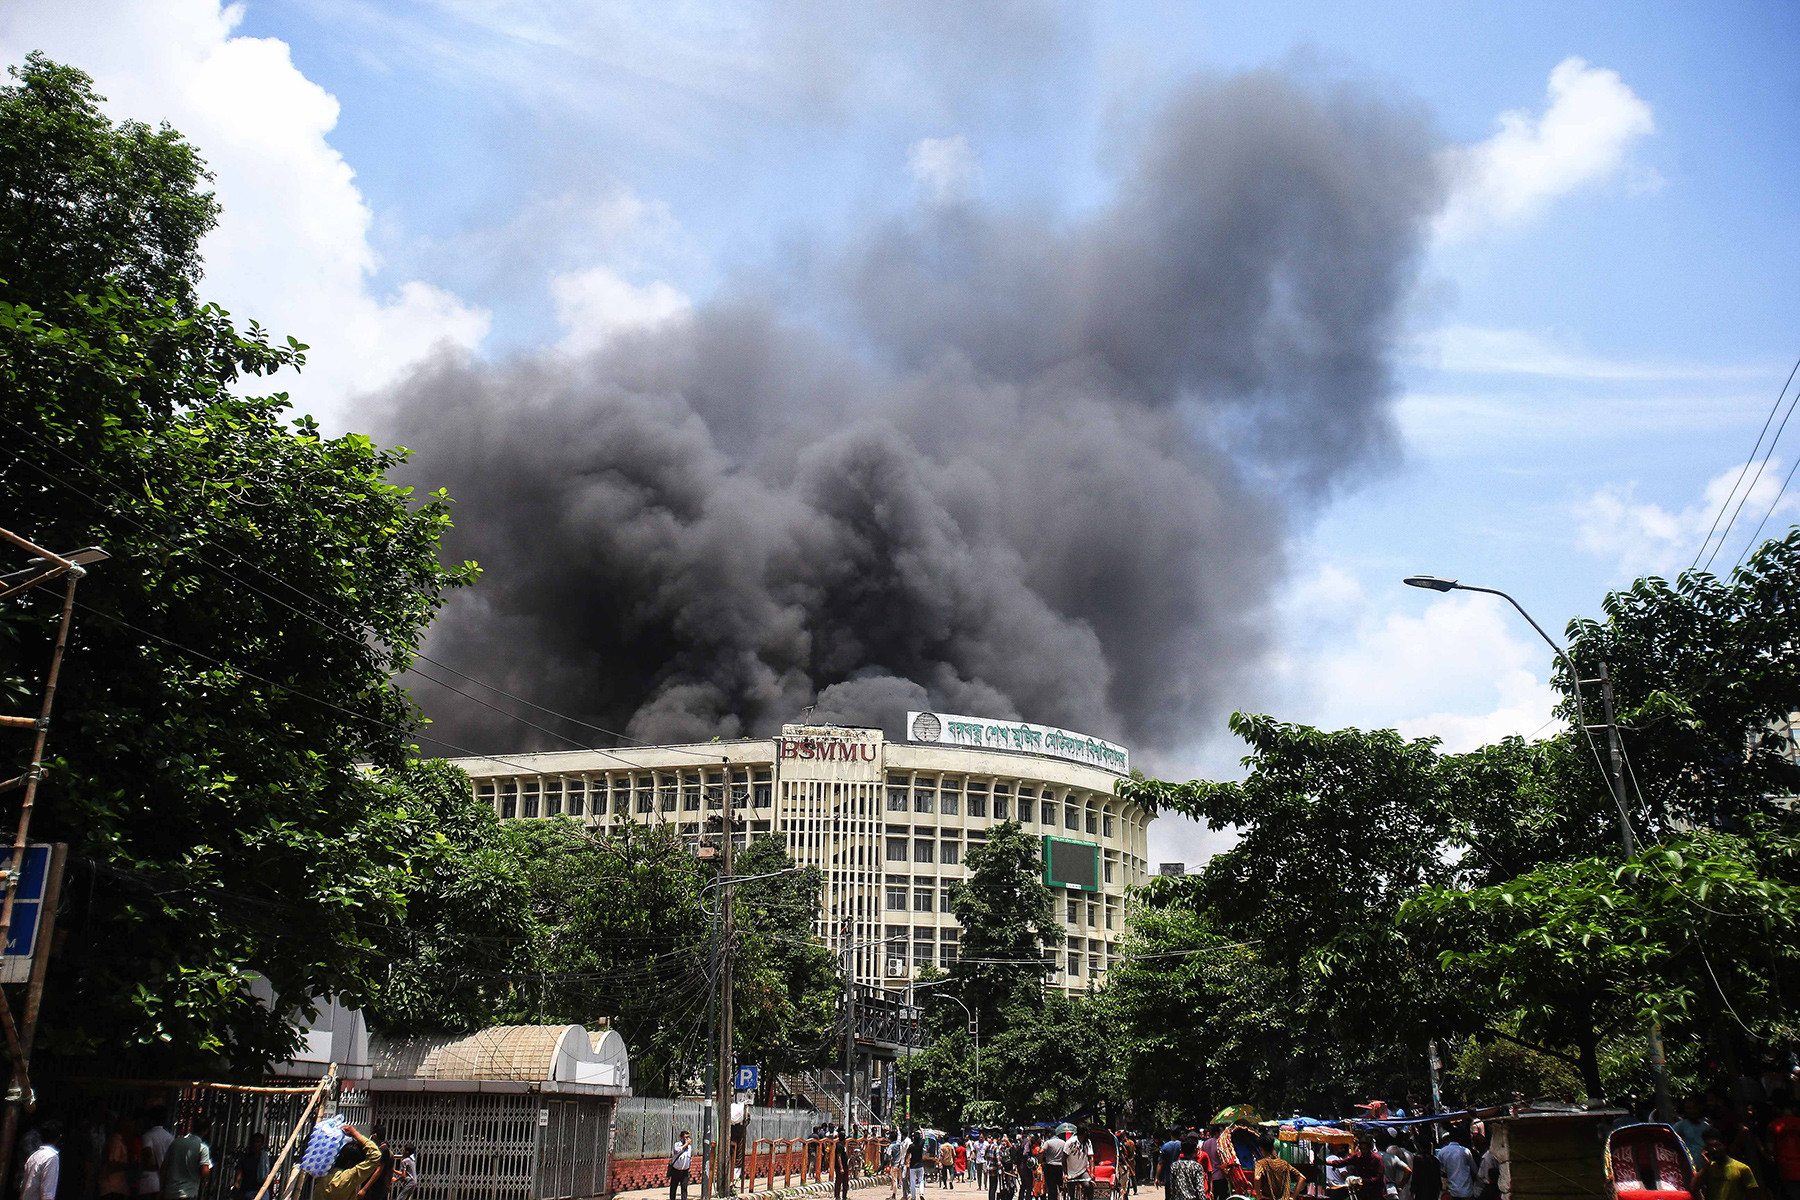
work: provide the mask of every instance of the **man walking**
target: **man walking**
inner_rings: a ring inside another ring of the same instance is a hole
[[[906,1200],[920,1200],[924,1180],[926,1159],[926,1139],[916,1126],[909,1131],[906,1149]]]
[[[191,1119],[186,1135],[172,1141],[163,1159],[162,1182],[164,1200],[197,1200],[202,1185],[212,1169],[210,1149],[204,1138],[210,1131],[210,1119],[202,1115]]]
[[[20,1200],[56,1200],[60,1171],[60,1152],[58,1146],[63,1134],[61,1122],[50,1118],[37,1129],[41,1145],[31,1153],[24,1164]]]
[[[1065,1170],[1068,1148],[1067,1143],[1060,1133],[1053,1133],[1052,1137],[1043,1143],[1044,1200],[1059,1200]]]
[[[1182,1157],[1182,1145],[1175,1129],[1170,1129],[1168,1138],[1159,1147],[1154,1181],[1163,1185],[1165,1200],[1176,1200],[1172,1187],[1172,1171],[1174,1163]]]
[[[1092,1145],[1078,1129],[1065,1136],[1065,1157],[1064,1186],[1071,1200],[1079,1192],[1082,1200],[1094,1200],[1094,1185],[1092,1173]]]
[[[144,1121],[145,1132],[140,1137],[140,1168],[135,1189],[136,1195],[143,1197],[156,1197],[162,1194],[161,1170],[166,1153],[175,1138],[163,1125],[167,1110],[158,1107],[145,1110]]]
[[[853,1144],[848,1137],[847,1129],[840,1125],[836,1136],[834,1160],[834,1194],[835,1200],[847,1200],[851,1177],[851,1152]]]
[[[1468,1148],[1461,1144],[1456,1133],[1452,1132],[1446,1135],[1436,1155],[1441,1169],[1444,1194],[1454,1200],[1473,1200],[1476,1188],[1474,1157]]]
[[[687,1200],[693,1157],[693,1150],[690,1131],[683,1130],[677,1145],[668,1163],[669,1200],[677,1200],[677,1189],[679,1189],[679,1200]]]

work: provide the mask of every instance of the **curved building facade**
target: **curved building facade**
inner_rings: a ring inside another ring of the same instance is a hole
[[[1149,813],[1113,794],[1129,765],[1123,748],[1061,730],[931,714],[910,714],[907,732],[928,740],[888,741],[879,729],[789,724],[775,739],[505,755],[451,760],[471,776],[476,797],[506,820],[573,819],[604,830],[630,821],[670,825],[697,847],[707,823],[731,802],[737,845],[764,835],[782,836],[796,862],[818,866],[825,878],[815,930],[833,952],[842,953],[848,940],[858,982],[900,988],[926,962],[946,966],[957,959],[961,931],[948,902],[968,856],[1001,821],[1016,820],[1042,843],[1067,942],[1045,966],[1051,985],[1074,990],[1102,980],[1124,933],[1124,891],[1145,881]]]

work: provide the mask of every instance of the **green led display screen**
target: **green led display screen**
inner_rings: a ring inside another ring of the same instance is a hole
[[[1045,882],[1052,887],[1075,887],[1082,890],[1095,891],[1099,890],[1099,848],[1096,844],[1045,835],[1043,851],[1044,873]]]

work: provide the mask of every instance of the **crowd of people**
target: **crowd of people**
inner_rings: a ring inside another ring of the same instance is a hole
[[[886,1164],[890,1178],[890,1200],[916,1200],[927,1187],[949,1188],[965,1180],[985,1189],[990,1200],[1015,1200],[1041,1194],[1048,1200],[1095,1200],[1095,1148],[1090,1132],[1066,1125],[1047,1135],[1018,1129],[977,1131],[961,1139],[938,1137],[930,1131],[915,1128],[898,1132],[887,1147]]]
[[[1161,1188],[1163,1200],[1356,1200],[1501,1200],[1501,1167],[1483,1120],[1444,1125],[1364,1123],[1348,1144],[1304,1146],[1259,1133],[1253,1162],[1242,1145],[1221,1146],[1227,1125],[1170,1129],[1164,1137],[1080,1129],[1066,1124],[1050,1135],[1023,1129],[976,1131],[958,1139],[915,1128],[896,1133],[886,1150],[891,1200],[918,1200],[926,1189],[973,1181],[995,1200],[1095,1200],[1097,1134],[1111,1153],[1108,1190],[1125,1200],[1140,1189]],[[1773,1088],[1758,1098],[1734,1104],[1718,1091],[1688,1098],[1670,1125],[1688,1147],[1694,1165],[1696,1200],[1800,1200],[1800,1099],[1787,1089]],[[1658,1115],[1629,1097],[1620,1102],[1616,1126],[1656,1119]],[[1387,1115],[1386,1105],[1364,1105],[1377,1120]]]
[[[20,1138],[15,1186],[22,1200],[197,1200],[216,1170],[231,1172],[226,1194],[233,1200],[255,1200],[274,1168],[266,1133],[254,1130],[239,1136],[237,1145],[215,1156],[212,1120],[203,1113],[180,1122],[180,1136],[169,1130],[167,1109],[154,1106],[67,1133],[59,1120],[47,1119]],[[417,1149],[410,1145],[391,1150],[385,1130],[378,1123],[365,1134],[346,1124],[347,1139],[331,1169],[313,1184],[313,1200],[406,1200],[418,1183]]]

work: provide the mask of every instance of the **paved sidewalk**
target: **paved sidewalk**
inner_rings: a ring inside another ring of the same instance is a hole
[[[797,1179],[793,1187],[785,1189],[778,1186],[782,1177],[779,1169],[776,1175],[777,1187],[774,1192],[763,1190],[745,1192],[741,1179],[733,1200],[784,1200],[801,1197],[831,1197],[834,1193],[832,1182],[826,1181],[801,1185]],[[879,1200],[873,1189],[882,1188],[880,1196],[885,1196],[890,1184],[886,1174],[852,1181],[851,1190],[861,1200]],[[655,1188],[616,1192],[612,1200],[668,1200],[669,1188],[665,1185]],[[688,1200],[700,1200],[700,1187],[698,1181],[692,1181],[688,1189]],[[976,1200],[972,1186],[962,1200]],[[923,1196],[920,1200],[936,1200],[936,1196]],[[943,1196],[948,1197],[955,1193],[944,1191]]]

